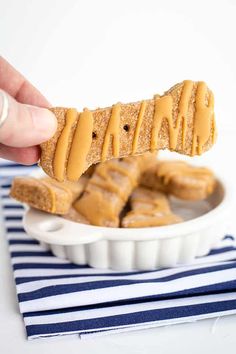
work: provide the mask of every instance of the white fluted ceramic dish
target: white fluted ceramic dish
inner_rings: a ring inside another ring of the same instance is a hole
[[[181,223],[167,226],[129,229],[100,227],[77,223],[31,208],[27,208],[24,218],[24,226],[27,233],[53,252],[58,257],[67,259],[76,264],[88,264],[93,267],[102,268],[110,268],[118,270],[129,270],[134,269],[145,270],[163,267],[169,267],[192,262],[195,257],[206,255],[209,251],[224,235],[226,231],[226,223],[229,206],[230,194],[226,184],[218,177],[215,191],[207,200],[192,203],[171,198],[172,209],[187,220]]]

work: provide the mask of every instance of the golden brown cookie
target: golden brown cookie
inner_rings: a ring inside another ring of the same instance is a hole
[[[82,176],[78,182],[65,182],[61,183],[54,180],[48,177],[43,178],[23,177],[16,177],[13,181],[11,188],[10,195],[12,198],[16,199],[21,202],[25,203],[33,207],[50,213],[57,214],[67,214],[72,204],[79,196],[83,191],[88,180],[86,177]]]
[[[182,221],[182,219],[171,211],[168,199],[164,193],[142,187],[138,187],[132,193],[130,201],[131,209],[122,220],[121,225],[126,228],[145,227],[161,226],[178,223]]]
[[[159,161],[144,172],[141,178],[141,183],[142,185],[153,189],[171,194],[181,199],[190,200],[199,200],[204,199],[213,192],[216,181],[213,172],[207,168],[191,166],[191,165],[183,161],[170,161]]]
[[[138,184],[145,162],[148,164],[153,161],[149,154],[145,155],[136,157],[110,160],[96,166],[95,171],[89,181],[81,198],[76,201],[73,206],[75,210],[89,221],[92,225],[114,227],[119,227],[119,215],[127,201],[132,191]]]
[[[216,135],[213,95],[204,82],[185,81],[174,86],[162,96],[156,96],[152,99],[126,104],[117,103],[111,107],[91,111],[86,109],[80,114],[75,109],[61,108],[51,108],[52,112],[56,115],[58,122],[58,128],[56,134],[48,141],[40,145],[42,150],[40,165],[48,175],[60,181],[67,180],[76,181],[88,167],[99,162],[115,158],[141,154],[148,151],[156,151],[162,149],[167,149],[187,155],[193,155],[200,154],[206,151],[213,145]]]

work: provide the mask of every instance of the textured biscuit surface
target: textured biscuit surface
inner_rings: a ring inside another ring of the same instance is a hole
[[[89,111],[89,116],[93,121],[92,131],[83,131],[78,146],[83,146],[82,138],[87,144],[92,135],[90,147],[87,152],[80,148],[76,153],[73,149],[73,155],[79,158],[70,159],[75,136],[81,120],[79,113],[71,125],[66,142],[65,159],[61,162],[63,170],[61,180],[69,179],[76,180],[80,175],[68,175],[68,168],[81,162],[81,155],[83,150],[85,164],[78,169],[83,172],[90,166],[99,162],[116,157],[125,157],[131,155],[136,155],[155,150],[168,149],[187,155],[201,154],[212,146],[215,140],[215,126],[212,93],[204,83],[186,81],[176,85],[164,94],[153,99],[133,103],[116,105],[116,115],[113,117],[113,107]],[[46,173],[53,178],[58,179],[55,170],[55,154],[59,145],[63,145],[63,139],[60,139],[65,130],[67,122],[67,115],[71,110],[67,108],[51,108],[58,121],[58,128],[56,134],[48,141],[40,145],[42,151],[40,164]],[[141,109],[145,103],[145,109]],[[184,89],[188,87],[188,92]]]
[[[70,182],[60,183],[55,181],[48,177],[39,179],[31,177],[16,177],[13,181],[10,193],[11,197],[19,201],[27,204],[33,207],[50,213],[57,214],[67,214],[73,202],[82,192],[87,182],[87,178],[83,177],[76,183]]]
[[[207,168],[193,166],[183,161],[164,161],[159,160],[156,164],[147,169],[143,174],[141,178],[141,184],[149,188],[171,194],[181,199],[188,200],[199,200],[207,198],[214,190],[216,182],[213,172]]]

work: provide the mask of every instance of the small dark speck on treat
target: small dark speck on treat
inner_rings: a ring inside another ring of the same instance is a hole
[[[95,139],[97,138],[97,136],[96,132],[92,132],[92,138]]]
[[[125,124],[123,127],[123,128],[127,133],[129,131],[130,127],[128,124]]]

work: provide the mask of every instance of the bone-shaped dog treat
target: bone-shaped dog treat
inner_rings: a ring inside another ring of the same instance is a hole
[[[56,115],[58,122],[58,129],[53,138],[41,145],[42,152],[40,165],[48,175],[60,181],[67,179],[75,182],[85,170],[93,164],[115,158],[141,154],[148,151],[156,151],[160,149],[167,149],[188,155],[200,154],[206,151],[213,145],[216,136],[213,95],[204,82],[184,81],[170,89],[162,96],[155,95],[154,99],[144,100],[140,102],[125,104],[117,103],[111,107],[92,111],[86,109],[80,114],[75,109],[61,108],[51,108],[52,112]]]
[[[161,226],[166,225],[177,223],[183,221],[180,217],[172,213],[168,200],[164,193],[151,190],[147,188],[141,187],[137,187],[132,193],[130,201],[131,209],[122,220],[122,227],[128,228],[143,227]]]
[[[88,179],[82,175],[78,182],[69,182],[67,181],[63,183],[58,182],[48,177],[41,178],[25,177],[16,177],[13,181],[10,193],[11,197],[19,201],[27,204],[33,207],[50,213],[57,214],[64,214],[68,213],[72,204],[79,196],[83,191]]]
[[[150,154],[144,154],[144,155],[131,158],[117,159],[111,160],[101,164],[98,164],[85,189],[84,193],[80,199],[74,203],[73,207],[77,212],[88,220],[92,225],[114,227],[119,227],[119,215],[127,201],[132,191],[138,184],[145,162],[149,165],[151,163]]]
[[[141,180],[141,185],[160,191],[171,194],[181,199],[190,200],[199,200],[204,199],[213,192],[216,182],[213,172],[207,168],[192,166],[183,161],[162,161],[160,160],[154,165],[144,171]]]

